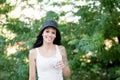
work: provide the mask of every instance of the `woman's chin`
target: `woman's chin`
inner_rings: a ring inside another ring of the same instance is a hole
[[[53,43],[53,41],[48,41],[45,43],[49,44]]]

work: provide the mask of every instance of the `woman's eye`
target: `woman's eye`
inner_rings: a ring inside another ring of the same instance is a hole
[[[52,34],[55,34],[55,32],[52,32]]]
[[[47,33],[56,34],[56,32],[54,31],[46,30],[45,32]]]
[[[50,33],[48,32],[50,31],[46,30],[47,33]]]

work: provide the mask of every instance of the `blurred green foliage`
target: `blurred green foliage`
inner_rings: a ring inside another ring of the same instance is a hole
[[[76,12],[72,12],[75,16],[79,16],[80,18],[78,22],[77,23],[71,22],[67,22],[64,20],[60,22],[59,23],[59,28],[61,32],[62,38],[62,44],[66,47],[67,53],[68,58],[72,74],[70,79],[68,80],[120,80],[120,27],[120,16],[119,12],[120,8],[120,1],[118,0],[85,0],[88,1],[94,1],[87,5],[81,6],[75,5],[69,0],[65,1],[67,2],[56,3],[55,1],[52,5],[57,6],[63,6],[71,4],[76,8],[79,10]],[[29,74],[29,64],[28,57],[29,51],[32,47],[32,46],[35,41],[40,28],[43,21],[47,19],[53,19],[57,21],[59,21],[61,16],[65,16],[68,12],[66,12],[58,13],[53,11],[49,11],[47,12],[45,17],[41,18],[40,20],[27,18],[29,22],[29,23],[24,22],[26,21],[21,21],[20,18],[11,18],[8,16],[8,12],[9,12],[16,7],[12,6],[7,3],[6,4],[6,0],[1,0],[0,3],[0,56],[0,80],[28,80]],[[16,49],[15,53],[7,54],[14,48]],[[5,23],[1,17],[1,15],[5,15],[5,19],[6,21]],[[110,42],[109,45],[106,45],[105,41]],[[38,0],[38,2],[42,2],[44,0]],[[79,2],[81,0],[75,0]],[[30,5],[28,4],[28,6],[32,6]]]

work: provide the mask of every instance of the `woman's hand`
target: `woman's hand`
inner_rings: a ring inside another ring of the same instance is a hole
[[[65,63],[64,65],[63,61],[58,61],[55,65],[54,67],[57,69],[61,69],[65,67]]]

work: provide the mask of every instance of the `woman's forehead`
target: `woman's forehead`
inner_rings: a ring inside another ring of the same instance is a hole
[[[45,28],[47,29],[51,29],[56,30],[54,27],[50,26],[49,26]]]

